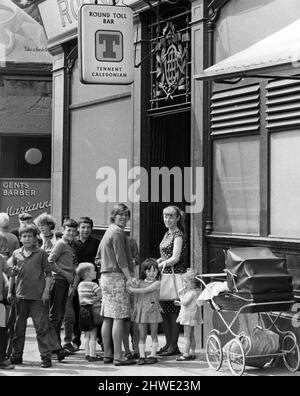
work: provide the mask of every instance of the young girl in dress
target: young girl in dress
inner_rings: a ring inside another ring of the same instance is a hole
[[[103,359],[95,354],[96,348],[97,326],[95,321],[93,308],[101,304],[101,294],[100,287],[93,281],[96,277],[96,273],[94,264],[86,262],[79,264],[76,271],[79,277],[83,279],[78,285],[79,305],[80,303],[79,322],[80,330],[84,332],[85,344],[85,359],[90,362],[101,360]]]
[[[140,365],[157,363],[156,353],[158,345],[158,339],[157,335],[158,329],[158,323],[162,322],[162,317],[160,313],[159,298],[160,283],[159,278],[160,275],[156,259],[148,258],[141,264],[140,280],[137,288],[128,286],[128,292],[136,294],[135,305],[132,319],[139,325],[139,354],[140,356],[138,364]],[[145,354],[145,347],[148,330],[148,325],[150,325],[152,344],[151,353],[150,357],[146,359]]]
[[[184,326],[184,333],[185,345],[183,354],[176,358],[177,361],[183,361],[192,360],[196,358],[195,350],[196,348],[196,344],[194,334],[194,327],[201,323],[200,316],[200,311],[196,303],[197,297],[198,299],[200,289],[198,287],[199,282],[195,279],[196,273],[191,269],[189,269],[182,275],[184,287],[179,291],[179,295],[180,301],[176,299],[175,304],[181,306],[179,314],[177,320],[180,324]]]

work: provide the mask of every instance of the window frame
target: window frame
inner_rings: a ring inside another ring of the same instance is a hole
[[[219,92],[229,89],[236,89],[248,86],[252,84],[259,84],[260,88],[260,123],[258,131],[244,132],[236,132],[224,133],[220,136],[211,134],[211,119],[207,116],[205,132],[206,131],[203,148],[208,154],[208,158],[206,166],[206,172],[205,201],[204,216],[205,220],[204,227],[205,227],[204,238],[210,241],[229,241],[241,243],[242,240],[255,241],[253,243],[278,242],[292,246],[300,241],[300,234],[299,238],[283,237],[279,237],[271,235],[271,210],[270,205],[271,173],[271,135],[275,133],[295,130],[296,125],[270,128],[267,127],[267,87],[272,79],[258,78],[254,78],[248,77],[233,86],[226,84],[218,84],[207,81],[204,85],[204,89],[208,94],[208,99],[211,100],[212,96]],[[213,169],[214,165],[213,150],[213,141],[241,136],[251,136],[255,135],[259,136],[260,146],[260,209],[260,228],[259,235],[249,234],[238,234],[214,231],[213,226]],[[277,76],[286,77],[292,77],[296,73],[290,67],[279,71],[268,71],[268,75],[274,75],[274,80]],[[206,105],[210,114],[210,103],[204,103],[204,109]]]

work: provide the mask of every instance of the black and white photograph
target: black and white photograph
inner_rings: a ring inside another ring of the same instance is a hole
[[[88,391],[127,394],[155,391],[207,392],[213,383],[205,377],[269,378],[300,377],[300,0],[0,0],[0,377],[24,377],[94,377],[86,386]]]

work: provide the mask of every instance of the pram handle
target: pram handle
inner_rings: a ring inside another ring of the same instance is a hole
[[[216,277],[218,276],[225,277],[228,275],[225,273],[207,273],[203,274],[199,274],[195,277],[197,278],[198,277],[204,278],[209,277]]]
[[[230,270],[226,269],[222,270],[225,272],[221,273],[212,273],[198,274],[196,277],[197,280],[201,282],[205,287],[206,285],[202,278],[219,277],[226,277],[229,275],[232,279],[232,280],[234,287],[234,291],[236,291],[237,293],[238,290],[236,286],[235,279],[234,279],[237,275],[232,273]]]

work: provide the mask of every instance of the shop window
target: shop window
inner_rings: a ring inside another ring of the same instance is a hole
[[[260,218],[260,145],[258,137],[239,137],[214,141],[213,148],[214,167],[213,172],[213,217],[214,231],[217,232],[247,234],[259,234]]]
[[[299,176],[300,162],[300,130],[288,131],[278,133],[272,133],[270,138],[271,158],[271,189],[270,196],[271,198],[270,213],[271,232],[272,236],[299,238],[300,234],[300,180]]]
[[[21,136],[1,136],[0,139],[1,154],[0,161],[0,177],[5,178],[51,178],[51,137],[28,137],[23,135]]]

